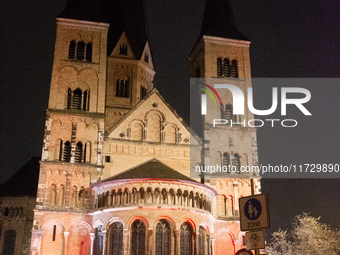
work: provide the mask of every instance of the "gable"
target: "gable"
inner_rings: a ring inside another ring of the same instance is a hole
[[[154,69],[152,55],[151,56],[151,51],[149,46],[149,42],[147,41],[146,43],[140,60],[144,61],[145,63],[146,61],[146,64],[150,65],[151,68]]]
[[[131,58],[135,59],[135,56],[131,47],[131,44],[130,44],[125,32],[123,32],[120,38],[114,48],[110,55],[112,57],[116,57]]]
[[[185,145],[200,145],[200,140],[197,135],[191,136],[189,127],[182,118],[178,116],[174,110],[166,103],[164,99],[159,93],[157,89],[153,89],[148,96],[133,108],[129,113],[107,132],[106,137],[113,139],[150,142],[155,143],[161,143]]]

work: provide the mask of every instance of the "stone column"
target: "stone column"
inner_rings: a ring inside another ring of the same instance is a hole
[[[124,255],[128,255],[128,245],[129,247],[128,243],[129,231],[128,229],[124,229],[123,238],[123,244],[124,248],[123,253]]]
[[[173,254],[180,255],[180,230],[175,230],[175,252],[171,254]]]
[[[210,245],[209,249],[211,250],[211,255],[212,255],[216,254],[214,252],[214,247],[215,239],[211,237],[210,240]]]
[[[238,190],[238,182],[236,181],[235,180],[233,184],[234,192],[234,212],[233,212],[235,217],[239,217],[239,212],[238,197],[239,199]]]
[[[90,255],[93,255],[93,250],[95,235],[95,233],[90,233],[91,243],[90,251]]]
[[[67,245],[69,232],[64,232],[64,255],[67,255]]]
[[[107,245],[106,234],[106,230],[104,231],[102,231],[103,241],[103,251],[102,249],[103,255],[107,254],[106,253],[106,251],[105,251],[108,246],[109,248],[109,245]]]
[[[152,236],[153,238],[153,230],[154,229],[150,228],[147,230],[146,237],[146,245],[145,254],[147,255],[151,255],[153,254],[152,250],[153,251],[154,244],[153,240]]]

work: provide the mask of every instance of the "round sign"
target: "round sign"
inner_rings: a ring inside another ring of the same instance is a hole
[[[244,209],[244,213],[246,217],[250,220],[255,220],[260,217],[262,210],[262,206],[260,201],[254,198],[250,198],[245,204]]]
[[[252,255],[254,254],[250,251],[245,250],[247,249],[242,249],[238,251],[237,251],[235,255]]]

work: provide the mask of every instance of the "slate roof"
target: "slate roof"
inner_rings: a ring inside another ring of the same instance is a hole
[[[109,56],[117,43],[121,35],[125,31],[131,46],[136,58],[140,59],[144,49],[148,37],[147,34],[145,11],[143,0],[68,0],[65,10],[57,17],[89,21],[109,23],[110,25],[108,35],[108,54]]]
[[[39,176],[40,162],[40,157],[34,157],[29,161],[11,177],[5,183],[0,186],[0,196],[29,196],[36,197],[37,193],[38,180]]]
[[[152,160],[130,169],[124,172],[104,180],[102,182],[114,181],[114,180],[137,179],[158,179],[179,180],[188,181],[198,183],[198,182],[180,173],[166,165],[156,159],[152,159]]]
[[[199,39],[204,35],[211,36],[241,40],[250,41],[250,40],[237,30],[236,25],[231,6],[230,0],[206,0],[206,3],[203,20],[201,28],[201,33]]]

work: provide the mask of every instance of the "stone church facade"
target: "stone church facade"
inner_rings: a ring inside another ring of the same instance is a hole
[[[200,180],[190,178],[190,160],[202,165],[219,163],[239,167],[243,165],[257,165],[256,130],[249,128],[233,127],[213,128],[211,119],[205,118],[204,123],[206,137],[203,139],[190,132],[190,128],[164,99],[152,83],[155,72],[148,40],[143,4],[141,0],[116,1],[112,8],[117,12],[111,15],[111,20],[105,19],[105,11],[100,11],[94,2],[69,1],[65,11],[57,18],[57,31],[49,101],[46,117],[45,131],[31,241],[30,254],[35,255],[126,255],[130,254],[167,255],[201,255],[234,254],[245,246],[245,233],[240,231],[238,204],[238,198],[251,195],[250,178],[240,178],[234,174],[225,178]],[[213,78],[221,77],[237,79],[236,85],[246,93],[246,88],[252,86],[246,78],[250,78],[249,40],[236,30],[228,0],[207,0],[201,35],[190,55],[192,77]],[[230,94],[220,92],[224,106],[212,109],[208,104],[212,116],[231,118],[232,101]],[[255,178],[255,193],[260,193],[260,181]],[[252,114],[248,112],[237,120],[252,119]],[[20,255],[21,251],[15,250],[11,255]]]

